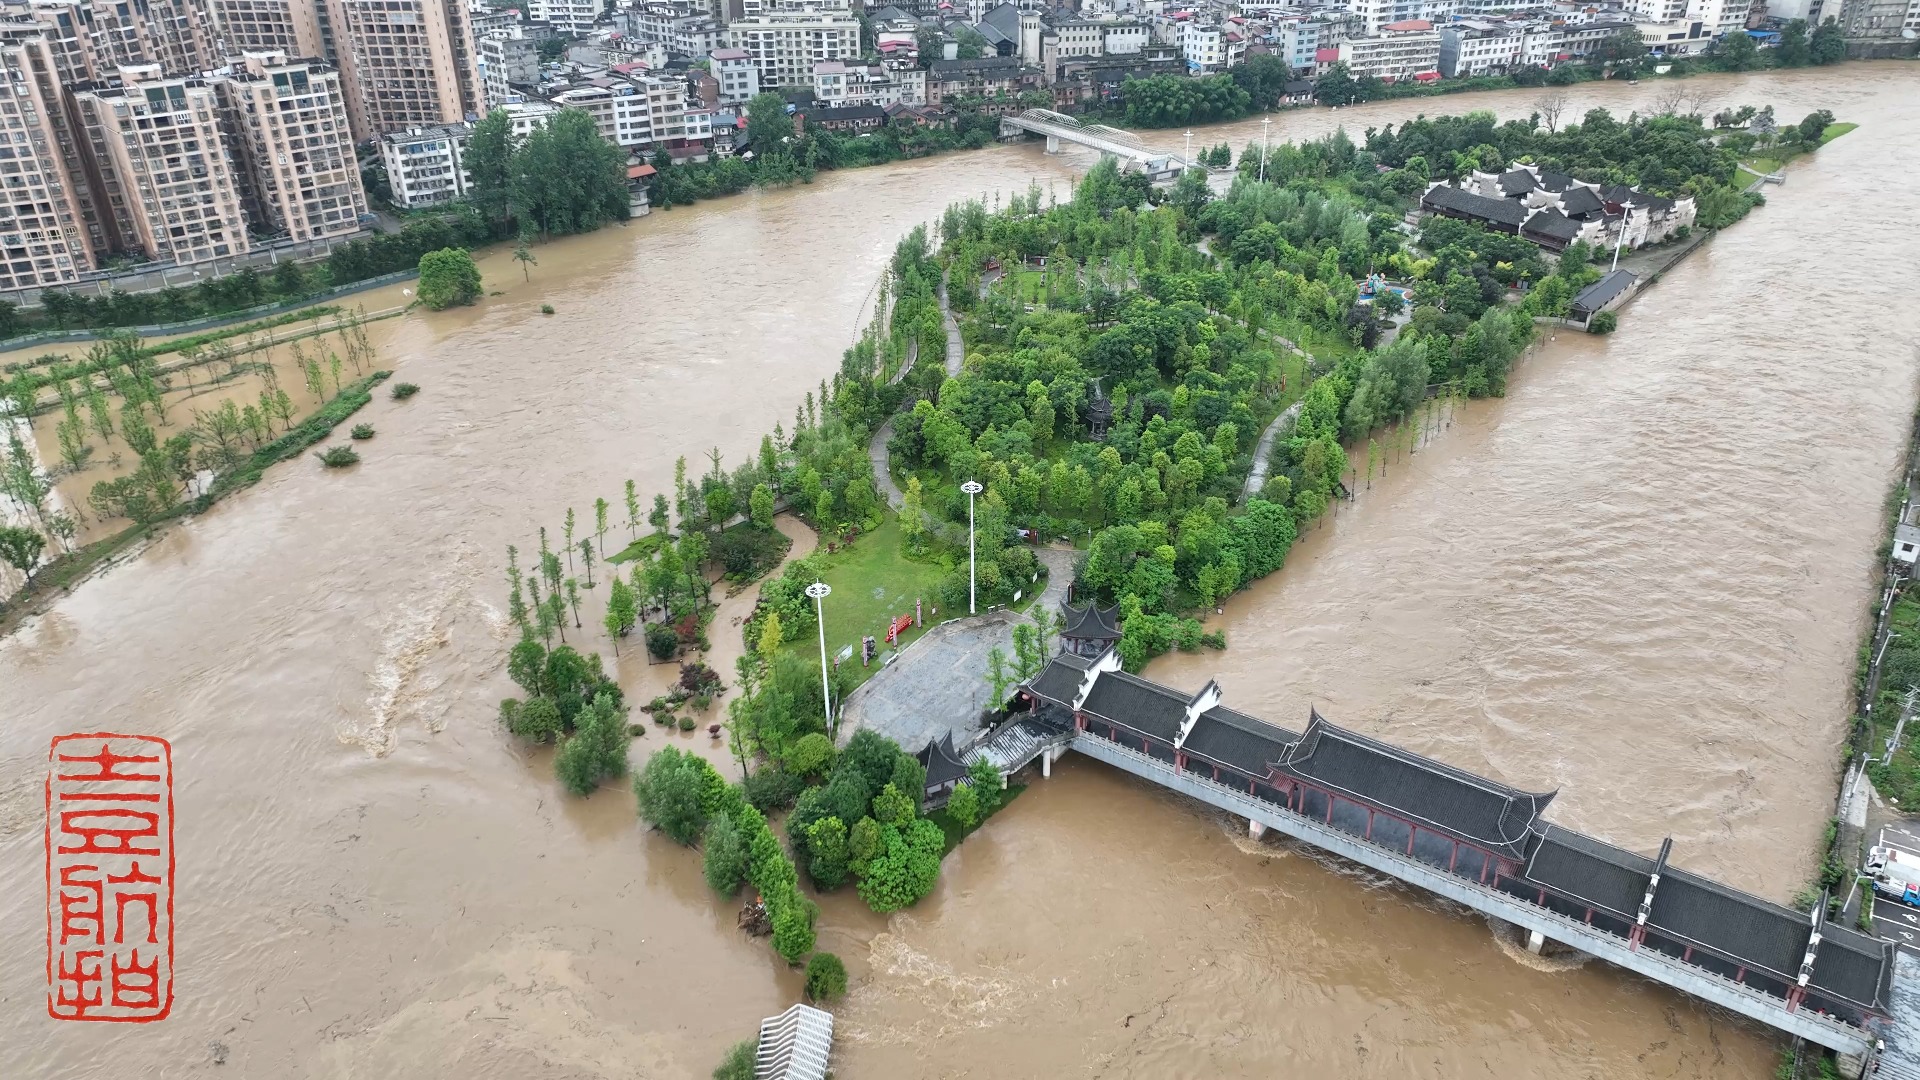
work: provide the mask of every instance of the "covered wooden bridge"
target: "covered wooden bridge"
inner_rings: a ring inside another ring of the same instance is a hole
[[[1529,930],[1531,948],[1553,939],[1853,1058],[1863,1065],[1891,1024],[1895,946],[1823,920],[1824,902],[1807,915],[1670,865],[1671,840],[1653,857],[1629,851],[1545,821],[1554,794],[1517,789],[1338,727],[1311,711],[1306,729],[1295,732],[1228,708],[1215,682],[1190,695],[1124,672],[1112,651],[1093,659],[1063,653],[1021,688],[1021,700],[1041,719],[1068,732],[1072,749],[1247,818],[1254,836],[1272,828]]]

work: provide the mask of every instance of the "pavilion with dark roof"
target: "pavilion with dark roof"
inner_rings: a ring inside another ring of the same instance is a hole
[[[1059,634],[1065,651],[1081,657],[1096,658],[1121,638],[1117,606],[1102,607],[1092,599],[1080,605],[1063,604],[1065,622]]]

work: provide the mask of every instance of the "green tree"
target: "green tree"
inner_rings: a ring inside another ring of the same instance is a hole
[[[772,943],[775,950],[790,963],[795,963],[813,949],[816,940],[814,922],[818,907],[803,897],[794,896],[779,905],[772,915]]]
[[[0,560],[22,572],[29,582],[45,547],[45,537],[35,530],[17,526],[0,526]]]
[[[639,816],[680,844],[689,845],[699,836],[707,818],[702,799],[705,777],[704,761],[668,746],[654,754],[633,781]]]
[[[1761,65],[1762,60],[1752,37],[1742,30],[1728,33],[1716,40],[1712,48],[1712,60],[1723,70],[1731,72],[1745,72]]]
[[[848,976],[845,966],[837,955],[822,951],[814,954],[809,960],[806,971],[805,992],[810,1000],[823,1002],[837,999],[845,994],[848,984]]]
[[[784,142],[792,135],[793,125],[787,110],[785,99],[778,93],[762,92],[749,100],[747,108],[747,129],[748,141],[755,153],[761,157],[785,153]]]
[[[619,639],[625,636],[637,622],[637,598],[632,588],[616,574],[611,575],[608,601],[603,623],[614,643],[617,656]]]
[[[600,136],[596,120],[584,110],[568,108],[558,111],[546,124],[527,136],[512,153],[510,187],[515,217],[546,235],[588,232],[609,221],[624,219],[628,214],[624,151]]]
[[[771,490],[765,483],[755,484],[749,499],[749,515],[754,525],[762,529],[769,529],[773,528],[774,504],[775,500]]]
[[[1358,86],[1352,77],[1349,69],[1344,62],[1336,62],[1322,72],[1315,84],[1314,96],[1321,104],[1335,106],[1351,104],[1361,100]]]
[[[510,115],[503,109],[495,109],[477,123],[469,138],[462,160],[469,177],[469,199],[487,221],[498,224],[506,221],[511,213],[511,189],[513,144]]]
[[[881,825],[882,850],[869,864],[859,886],[859,893],[874,911],[884,914],[910,906],[929,893],[937,882],[941,857],[944,850],[944,835],[937,825],[923,818],[914,820],[903,829],[890,825]]]
[[[622,775],[627,771],[626,754],[628,739],[624,711],[607,691],[597,694],[592,703],[577,715],[575,733],[564,742],[555,756],[555,771],[569,791],[580,796],[590,794],[604,780]]]
[[[848,829],[840,818],[829,816],[813,823],[808,830],[808,849],[811,855],[808,870],[811,878],[819,888],[830,891],[845,883],[849,870]]]
[[[469,252],[461,248],[445,248],[421,255],[419,262],[418,297],[432,310],[441,310],[451,306],[472,304],[480,295],[482,290],[480,274]]]
[[[968,783],[957,786],[950,795],[945,810],[962,829],[970,831],[981,819],[981,810],[978,792],[973,784]]]
[[[523,281],[530,281],[530,267],[537,264],[537,260],[530,248],[530,235],[523,230],[518,237],[512,258],[523,266]]]
[[[763,619],[761,629],[756,643],[757,651],[764,660],[770,662],[784,640],[782,627],[778,611],[769,611]]]
[[[988,708],[997,711],[1005,707],[1011,686],[1018,680],[1014,669],[1010,667],[1004,651],[997,645],[990,649],[987,659],[987,678],[990,684],[991,692]]]
[[[747,876],[747,849],[736,824],[731,817],[722,814],[714,817],[706,829],[703,843],[704,849],[703,871],[708,885],[724,897],[732,897]]]
[[[1812,64],[1822,66],[1837,63],[1845,59],[1846,44],[1843,32],[1834,17],[1827,17],[1812,33],[1809,40],[1809,58]]]
[[[1776,64],[1781,67],[1804,67],[1812,61],[1808,35],[1808,22],[1804,19],[1791,19],[1782,27],[1780,40],[1773,53]]]
[[[890,781],[873,798],[872,806],[873,816],[884,825],[902,829],[915,819],[915,800]]]
[[[990,815],[999,806],[1002,796],[1003,779],[997,767],[983,756],[977,756],[969,763],[968,770],[971,785],[975,788],[982,818]]]

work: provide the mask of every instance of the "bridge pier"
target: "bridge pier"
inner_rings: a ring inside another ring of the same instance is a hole
[[[1866,1062],[1864,1056],[1844,1053],[1836,1053],[1835,1061],[1836,1069],[1840,1076],[1849,1080],[1860,1080],[1865,1071]]]
[[[1046,750],[1041,753],[1042,774],[1043,778],[1050,778],[1051,772],[1051,764],[1054,758],[1054,751],[1050,750]]]
[[[1267,826],[1257,820],[1249,819],[1249,824],[1248,829],[1250,838],[1257,840],[1262,838],[1267,830]]]
[[[1528,930],[1527,951],[1536,954],[1541,953],[1546,940],[1543,934],[1537,930]]]
[[[1049,134],[1046,140],[1046,153],[1051,154],[1056,154],[1060,152],[1060,142],[1057,135]]]

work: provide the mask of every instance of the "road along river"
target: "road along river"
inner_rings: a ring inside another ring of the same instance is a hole
[[[838,362],[897,236],[959,198],[1067,182],[1090,160],[1024,146],[824,176],[812,186],[702,205],[541,248],[529,283],[503,252],[482,267],[497,295],[471,310],[385,321],[370,329],[386,364],[425,389],[408,405],[376,400],[365,464],[343,475],[296,463],[72,594],[0,647],[0,1060],[8,1077],[191,1076],[294,1077],[696,1077],[800,987],[704,888],[696,855],[638,829],[626,791],[574,801],[493,723],[504,679],[503,549],[634,478],[645,493],[668,487],[676,454],[744,453]],[[1890,64],[1689,82],[1710,106],[1772,103],[1785,119],[1824,106],[1863,128],[1796,166],[1764,207],[1635,302],[1610,340],[1561,335],[1523,363],[1507,400],[1478,404],[1298,548],[1288,569],[1228,605],[1229,652],[1163,661],[1150,674],[1185,685],[1217,672],[1235,706],[1296,722],[1313,700],[1333,719],[1521,784],[1563,787],[1558,819],[1642,847],[1674,834],[1682,863],[1783,898],[1804,878],[1827,808],[1880,509],[1913,401],[1920,69]],[[1249,846],[1228,822],[1072,758],[951,857],[936,895],[888,921],[830,897],[821,943],[852,961],[857,987],[841,1012],[838,1076],[1758,1075],[1774,1050],[1766,1034],[1609,970],[1528,957],[1484,924],[1283,848]],[[179,872],[176,1007],[163,1024],[58,1024],[45,1016],[41,793],[48,738],[102,728],[163,735],[175,745]],[[1533,95],[1508,93],[1282,115],[1276,140],[1479,107],[1524,115]],[[1575,87],[1571,109],[1645,107],[1661,87]],[[1251,120],[1195,133],[1240,146],[1259,133]],[[619,671],[637,691],[652,678],[629,649]]]

